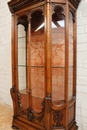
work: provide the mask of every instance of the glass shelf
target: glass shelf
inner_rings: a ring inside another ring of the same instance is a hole
[[[65,65],[64,67],[62,66],[52,66],[52,68],[65,68]]]
[[[23,65],[18,65],[18,67],[27,67],[29,66]]]
[[[24,36],[22,37],[18,37],[18,39],[27,38]]]
[[[32,68],[36,67],[34,68],[45,68],[45,66],[31,66]]]

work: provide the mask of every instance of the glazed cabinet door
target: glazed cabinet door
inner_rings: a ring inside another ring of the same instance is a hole
[[[31,24],[30,41],[30,49],[29,47],[30,51],[30,76],[31,74],[30,80],[31,84],[31,88],[32,94],[31,92],[32,100],[32,104],[31,108],[36,112],[41,112],[43,108],[42,103],[44,101],[45,95],[45,50],[44,33],[44,19],[43,12],[41,10],[37,10],[31,14]]]
[[[18,103],[20,112],[21,114],[22,110],[23,108],[24,110],[28,108],[29,105],[28,100],[29,100],[28,97],[28,41],[27,43],[28,39],[28,34],[27,30],[28,32],[28,26],[27,17],[28,16],[24,15],[20,17],[19,16],[17,25],[18,27],[18,47],[17,45],[18,49],[18,58],[17,56],[18,62],[17,61],[18,65]]]
[[[43,8],[41,7],[40,9],[40,7],[35,10],[31,9],[28,13],[20,14],[18,15],[17,22],[17,45],[16,50],[17,48],[17,54],[18,54],[16,58],[17,60],[17,67],[18,71],[16,72],[18,76],[17,77],[17,86],[16,86],[18,90],[17,94],[18,100],[18,113],[19,117],[27,119],[28,122],[31,122],[42,125],[41,126],[41,130],[44,125],[44,108],[45,90],[45,42],[44,28],[45,24],[44,21]]]

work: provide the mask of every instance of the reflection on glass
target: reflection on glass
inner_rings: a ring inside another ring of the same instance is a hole
[[[34,111],[39,112],[43,109],[42,108],[41,104],[44,98],[44,75],[45,77],[44,64],[45,60],[44,59],[44,19],[42,13],[42,11],[37,11],[33,13],[31,17],[32,18],[31,21],[31,45],[30,49],[31,55],[30,54],[31,70],[31,81],[32,97],[32,107]]]
[[[68,94],[69,100],[70,100],[73,95],[73,16],[71,12],[69,12],[69,76],[68,80],[69,78],[68,82],[69,80],[68,85],[69,91],[68,89],[69,92],[69,96]]]
[[[64,12],[63,8],[59,6],[60,7],[56,7],[54,11],[56,12],[52,15],[52,23],[56,26],[52,26],[52,101],[58,103],[56,102],[60,102],[60,100],[64,100],[65,98],[65,89],[64,84],[65,80],[64,82],[65,78],[65,67],[64,69],[65,65],[65,22],[63,12]]]
[[[18,75],[19,89],[20,92],[25,94],[26,92],[26,39],[24,27],[23,25],[18,25]]]

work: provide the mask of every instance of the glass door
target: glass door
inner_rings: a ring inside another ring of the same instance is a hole
[[[65,98],[65,24],[64,9],[60,6],[59,5],[54,8],[54,12],[52,16],[52,24],[51,22],[52,26],[52,100],[55,105],[57,105],[61,103],[62,102],[64,102]]]
[[[27,77],[28,73],[27,72],[28,66],[27,62],[28,64],[27,56],[28,58],[27,51],[27,29],[28,25],[27,20],[27,16],[21,16],[19,20],[18,21],[18,89],[19,93],[18,97],[20,102],[19,105],[20,105],[24,108],[26,108],[24,109],[28,108],[28,90],[27,92],[28,88],[28,84]]]
[[[39,112],[41,111],[43,107],[42,108],[42,103],[44,99],[45,95],[45,62],[44,55],[45,51],[44,47],[45,49],[44,42],[44,21],[43,12],[39,10],[38,10],[33,13],[32,12],[31,19],[31,31],[30,46],[30,60],[31,78],[31,82],[32,98],[32,108],[35,112]]]

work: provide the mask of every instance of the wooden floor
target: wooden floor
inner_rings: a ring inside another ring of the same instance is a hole
[[[11,128],[12,124],[11,126],[12,122],[12,114],[13,116],[12,111],[12,107],[3,103],[4,102],[0,102],[0,130],[14,130]]]

